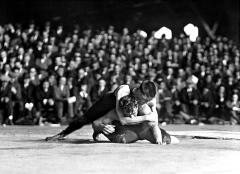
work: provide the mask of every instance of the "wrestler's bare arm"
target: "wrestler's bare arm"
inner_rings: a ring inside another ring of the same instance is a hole
[[[148,122],[147,124],[152,127],[153,135],[156,141],[156,143],[161,144],[162,144],[162,137],[161,130],[159,128],[158,123],[158,114],[156,108],[154,104],[156,102],[152,101],[150,103],[139,106],[139,114],[147,114],[151,112],[153,112],[153,116],[156,117],[157,117],[156,119],[157,121],[153,122]]]
[[[115,95],[116,95],[116,111],[118,118],[122,125],[132,125],[141,123],[145,121],[152,121],[154,117],[152,117],[152,112],[151,112],[148,114],[142,115],[138,115],[138,117],[124,117],[124,116],[120,108],[119,107],[119,100],[123,97],[130,94],[130,90],[128,85],[121,85],[119,89]]]

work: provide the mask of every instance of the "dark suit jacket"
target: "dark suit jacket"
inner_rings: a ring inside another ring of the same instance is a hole
[[[11,102],[12,95],[11,90],[11,85],[9,82],[4,88],[2,84],[0,84],[0,104],[3,103],[1,104],[6,103],[4,101],[2,102],[2,99],[7,98],[9,99],[9,102]]]
[[[38,109],[41,109],[43,106],[44,105],[43,100],[46,99],[52,99],[54,98],[54,94],[53,89],[52,87],[49,87],[48,91],[44,91],[43,88],[38,87],[38,89],[36,91],[37,105]]]
[[[90,95],[92,103],[94,103],[100,99],[105,93],[109,91],[106,85],[104,89],[105,90],[99,91],[99,86],[97,85],[98,86],[94,86],[91,90]]]
[[[54,89],[54,99],[59,102],[62,101],[60,102],[65,101],[66,101],[68,97],[69,98],[70,97],[70,93],[69,89],[67,85],[65,85],[62,91],[59,86],[55,86]]]
[[[23,90],[21,90],[22,92],[22,98],[24,103],[26,103],[30,102],[35,103],[36,99],[35,92],[35,86],[31,83],[26,87],[24,87],[24,84],[21,89]]]

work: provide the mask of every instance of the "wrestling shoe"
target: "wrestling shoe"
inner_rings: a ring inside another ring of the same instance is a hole
[[[59,134],[49,137],[47,137],[46,136],[45,141],[60,141],[65,139],[63,134],[59,133]]]

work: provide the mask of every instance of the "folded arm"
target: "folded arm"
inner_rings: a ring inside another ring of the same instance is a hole
[[[153,106],[152,112],[150,112],[147,114],[139,115],[136,117],[124,117],[124,116],[119,106],[119,100],[123,97],[130,94],[130,90],[128,85],[123,85],[121,86],[120,86],[118,91],[117,91],[115,95],[116,95],[116,111],[118,118],[122,125],[132,125],[141,123],[147,121],[155,121],[156,119],[156,113],[157,115],[156,108],[156,104],[151,105]],[[155,98],[152,102],[155,103],[153,102],[157,103],[156,102]]]

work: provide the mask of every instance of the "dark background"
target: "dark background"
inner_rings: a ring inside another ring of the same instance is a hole
[[[109,25],[114,25],[118,31],[125,26],[129,27],[131,30],[142,29],[148,31],[156,30],[163,26],[166,26],[173,30],[173,34],[176,35],[183,31],[183,27],[188,23],[192,23],[200,28],[200,35],[205,37],[206,33],[202,26],[200,19],[204,19],[211,28],[216,20],[219,25],[217,32],[218,34],[229,37],[239,43],[239,30],[240,26],[239,17],[239,0],[220,0],[216,1],[212,0],[130,0],[126,1],[122,0],[45,0],[2,0],[0,3],[0,23],[3,24],[10,22],[18,22],[26,25],[30,20],[34,20],[38,24],[42,24],[47,21],[51,21],[55,24],[61,23],[70,29],[75,23],[79,24],[82,28],[90,26],[97,27],[106,27]]]

